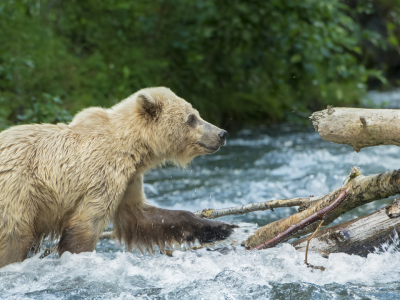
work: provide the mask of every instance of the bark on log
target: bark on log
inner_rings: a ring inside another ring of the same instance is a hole
[[[319,231],[310,242],[309,251],[317,252],[326,257],[331,253],[343,252],[349,254],[354,254],[365,257],[372,252],[382,244],[386,242],[391,242],[395,232],[400,233],[400,217],[394,218],[389,218],[386,212],[387,208],[383,208],[375,212],[357,219],[345,222],[329,228]],[[296,250],[305,252],[308,237],[304,237],[292,243]]]
[[[347,108],[336,108],[328,107],[328,109],[313,113],[310,118],[312,120],[315,130],[318,132],[322,139],[340,144],[346,144],[352,146],[355,151],[359,152],[361,148],[380,145],[395,145],[400,146],[400,139],[399,135],[400,129],[400,110],[386,109],[369,109]]]
[[[374,175],[366,176],[360,175],[351,180],[346,186],[349,187],[349,193],[344,202],[331,212],[326,215],[324,224],[328,225],[338,217],[344,213],[361,205],[377,200],[383,199],[400,193],[400,170],[395,170]],[[279,234],[291,226],[299,223],[306,218],[330,204],[345,187],[341,187],[326,195],[314,205],[301,212],[295,214],[283,219],[273,222],[262,227],[255,231],[254,235],[250,236],[245,243],[245,247],[249,249],[255,247]],[[296,236],[301,236],[309,233],[315,230],[318,224],[314,223],[299,232]]]
[[[337,207],[344,201],[348,194],[349,189],[345,187],[339,194],[329,205],[318,211],[312,215],[304,219],[300,222],[294,225],[288,227],[285,231],[280,233],[276,236],[255,247],[250,249],[251,250],[255,249],[259,250],[274,247],[297,232],[318,220],[324,221],[324,217],[330,212],[334,210]],[[317,227],[317,231],[319,229],[322,223]]]

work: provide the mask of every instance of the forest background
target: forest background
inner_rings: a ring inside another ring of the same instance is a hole
[[[127,0],[1,0],[0,5],[0,130],[21,123],[68,122],[77,111],[89,106],[109,107],[141,88],[153,86],[167,86],[198,109],[205,119],[227,129],[237,128],[244,125],[264,125],[282,121],[301,122],[313,111],[325,108],[327,104],[338,106],[357,106],[369,89],[391,89],[400,85],[400,0],[352,0],[348,1],[330,0],[155,0],[151,1]]]

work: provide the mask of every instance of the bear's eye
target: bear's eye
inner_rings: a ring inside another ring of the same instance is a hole
[[[188,117],[188,118],[187,122],[189,126],[194,127],[195,127],[197,119],[195,115],[194,114],[190,114]]]

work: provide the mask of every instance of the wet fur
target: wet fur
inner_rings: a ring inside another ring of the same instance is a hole
[[[19,125],[0,133],[0,267],[25,259],[30,249],[38,246],[44,237],[60,238],[58,250],[60,255],[66,251],[77,253],[93,250],[105,226],[112,220],[117,238],[124,241],[129,250],[134,247],[151,251],[155,244],[164,249],[165,243],[191,241],[197,238],[203,242],[226,238],[232,231],[232,226],[224,223],[201,219],[186,211],[170,211],[147,205],[143,190],[143,174],[151,168],[159,166],[168,161],[184,166],[196,156],[211,152],[202,143],[213,148],[220,143],[218,136],[219,129],[203,121],[191,105],[166,88],[152,88],[139,91],[110,109],[90,108],[78,113],[70,124]],[[185,124],[189,114],[195,114],[200,123],[195,127]]]

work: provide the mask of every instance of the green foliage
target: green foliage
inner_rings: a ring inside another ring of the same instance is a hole
[[[230,0],[210,1],[167,0],[142,1],[120,0],[71,0],[67,1],[51,0],[3,0],[0,4],[0,127],[29,122],[51,122],[68,121],[75,112],[87,106],[110,106],[141,88],[151,86],[167,86],[197,107],[205,118],[218,124],[275,122],[293,118],[292,111],[301,114],[327,105],[344,105],[357,102],[366,90],[366,82],[369,76],[382,76],[377,70],[367,70],[360,59],[363,39],[385,44],[380,34],[362,29],[349,8],[338,0],[250,0],[246,1]],[[395,26],[388,23],[389,43],[396,45]],[[368,6],[360,7],[360,13],[368,14]]]

